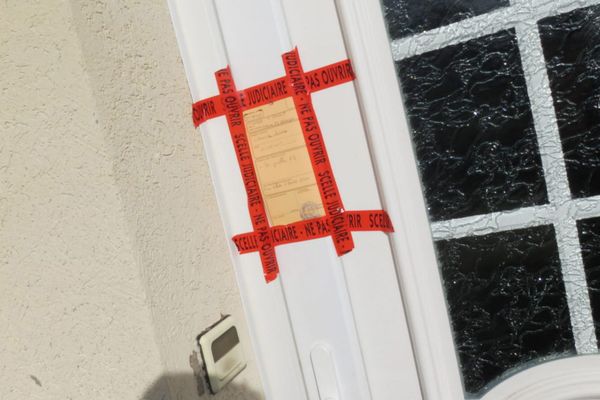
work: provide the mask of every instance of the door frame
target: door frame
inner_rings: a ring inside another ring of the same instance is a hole
[[[371,153],[377,175],[383,204],[395,223],[396,231],[391,237],[394,254],[424,398],[430,400],[465,399],[464,392],[433,241],[433,236],[427,215],[403,101],[398,86],[389,84],[398,80],[380,0],[336,0],[340,22],[343,28],[346,45],[358,78],[356,83]],[[521,371],[495,386],[483,396],[481,400],[499,400],[514,399],[525,400],[544,399],[563,400],[599,398],[600,392],[600,354],[576,356],[540,364]],[[512,0],[511,5],[523,6],[523,0]],[[493,31],[495,27],[486,27]]]
[[[365,122],[370,149],[378,180],[383,204],[395,224],[396,230],[391,238],[403,298],[416,357],[424,399],[431,400],[463,399],[464,395],[445,301],[424,200],[403,103],[398,86],[389,82],[398,82],[379,0],[336,0],[347,47],[357,76],[356,85]]]

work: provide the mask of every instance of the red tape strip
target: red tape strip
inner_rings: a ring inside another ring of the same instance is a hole
[[[252,225],[256,235],[257,244],[263,268],[264,275],[267,282],[274,280],[277,276],[279,270],[274,248],[271,238],[269,225],[256,173],[251,155],[243,118],[241,105],[229,67],[215,72],[224,110],[233,143],[236,143],[235,150],[242,175],[247,196],[248,204]]]
[[[345,60],[327,66],[303,73],[310,92],[315,92],[345,83],[350,82],[356,78],[349,60]],[[291,95],[287,81],[287,77],[281,77],[265,83],[250,87],[241,91],[240,97],[242,110],[256,107],[280,100]],[[193,104],[193,120],[195,127],[211,119],[225,115],[225,111],[223,105],[219,95],[199,101]]]
[[[344,208],[334,176],[323,139],[322,134],[312,103],[307,84],[300,60],[297,47],[293,51],[286,53],[282,56],[286,73],[293,91],[293,98],[299,118],[315,176],[327,217],[332,229],[332,236],[337,254],[342,255],[354,249],[353,239],[347,225],[347,221],[342,215]]]
[[[327,217],[322,217],[294,223],[286,225],[275,226],[270,228],[271,239],[274,246],[303,241],[326,237],[331,235],[332,229]],[[380,210],[364,210],[362,211],[346,211],[341,214],[345,218],[349,230],[354,231],[380,231],[389,233],[395,231],[387,212]],[[234,236],[233,240],[240,254],[245,254],[258,251],[259,247],[259,236],[255,231]]]
[[[337,85],[355,80],[355,76],[350,60],[345,60],[340,62],[328,65],[305,73],[305,78],[309,85],[310,92],[314,92],[330,88]]]
[[[210,119],[222,116],[226,117],[247,196],[253,232],[233,236],[233,240],[240,254],[259,252],[265,278],[268,283],[277,277],[279,269],[274,247],[279,245],[331,236],[338,255],[343,255],[355,248],[351,231],[372,231],[393,232],[393,226],[387,213],[381,210],[345,211],[327,153],[310,94],[314,92],[352,81],[355,77],[350,61],[346,60],[307,72],[303,71],[297,48],[282,55],[286,76],[237,92],[229,66],[215,73],[220,94],[193,104],[193,120],[196,127]],[[327,216],[280,226],[270,227],[252,156],[243,118],[243,110],[265,105],[291,96],[294,102],[326,215]]]
[[[221,96],[216,96],[202,100],[193,104],[193,121],[195,126],[198,127],[201,123],[205,122],[210,119],[225,115],[224,114],[224,110],[222,105]]]
[[[285,78],[279,78],[274,80],[255,86],[246,89],[241,92],[242,106],[244,110],[247,109],[262,106],[290,96],[291,94]]]

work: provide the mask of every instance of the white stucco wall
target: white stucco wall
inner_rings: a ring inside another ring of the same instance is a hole
[[[250,365],[218,399],[262,399],[258,372],[252,359],[247,332],[200,139],[191,124],[189,95],[166,4],[163,0],[125,1],[6,0],[0,3],[0,398],[4,400],[41,399],[196,399],[196,390],[189,359],[196,335],[226,312],[236,316]]]

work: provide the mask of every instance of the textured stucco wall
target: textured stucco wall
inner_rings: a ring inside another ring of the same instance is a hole
[[[76,33],[67,2],[45,0],[41,2],[8,1],[0,3],[0,76],[2,144],[0,151],[0,398],[4,400],[45,399],[131,399],[143,392],[148,384],[162,373],[159,353],[154,341],[151,320],[112,170],[112,156],[104,141]]]
[[[259,380],[251,350],[199,135],[191,127],[188,91],[165,0],[123,1],[7,0],[0,3],[0,393],[2,400],[43,399],[196,399],[196,390],[189,359],[196,335],[219,318],[221,312],[236,316],[250,365],[218,399],[261,399]]]

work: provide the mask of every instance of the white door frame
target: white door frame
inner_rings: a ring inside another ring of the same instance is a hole
[[[422,194],[417,167],[401,94],[396,83],[397,77],[389,39],[385,25],[380,0],[336,0],[348,50],[358,77],[357,82],[361,106],[366,123],[370,148],[373,157],[384,205],[396,223],[396,231],[392,236],[393,247],[421,381],[424,398],[428,400],[464,399],[464,395],[432,238],[435,233],[431,231]],[[600,399],[600,384],[592,383],[588,376],[600,377],[600,354],[551,362],[524,371],[493,388],[483,399],[550,399],[529,394],[552,393],[552,389],[566,388],[558,399],[588,399],[592,394]],[[511,9],[500,9],[496,15],[478,17],[462,22],[462,26],[439,27],[440,41],[447,45],[470,39],[469,35],[477,35],[491,33],[517,24],[519,36],[529,34],[532,23],[515,24],[510,18],[501,18],[505,14],[525,12],[542,16],[556,14],[599,2],[594,0],[557,6],[553,3],[536,0],[511,0]],[[597,352],[590,312],[571,317],[575,324],[576,345],[580,354]],[[547,219],[540,218],[539,224],[554,223],[561,229],[564,224],[556,220],[565,219],[572,229],[574,219],[600,215],[600,206],[582,207],[573,201],[573,207],[561,210],[572,214],[557,214],[556,210],[549,210]],[[587,286],[577,282],[566,283],[568,296],[576,303],[580,301],[588,311]],[[420,40],[404,41],[404,50],[421,52],[432,40],[425,35]],[[549,159],[563,153],[552,137],[541,137],[540,141],[544,148],[551,147]],[[518,225],[523,216],[518,211],[505,216],[505,229]],[[549,188],[550,194],[559,200],[565,175]],[[544,373],[554,379],[548,391],[537,387],[541,380],[547,383],[553,379],[543,379]],[[580,381],[574,374],[560,373],[563,367],[574,368],[583,375]],[[582,263],[576,262],[574,274],[585,281]],[[480,228],[484,234],[490,221],[482,221]],[[561,255],[561,259],[578,255],[574,254]],[[540,103],[533,100],[531,105],[536,108]],[[568,252],[577,252],[571,247],[565,246]],[[540,73],[546,74],[543,65]]]
[[[395,224],[396,232],[391,236],[412,338],[414,345],[424,398],[428,400],[444,400],[464,398],[453,341],[431,234],[411,139],[400,92],[398,88],[396,73],[380,4],[378,0],[337,0],[338,7],[347,45],[357,76],[357,86],[368,133],[370,147],[381,190],[384,205]]]

